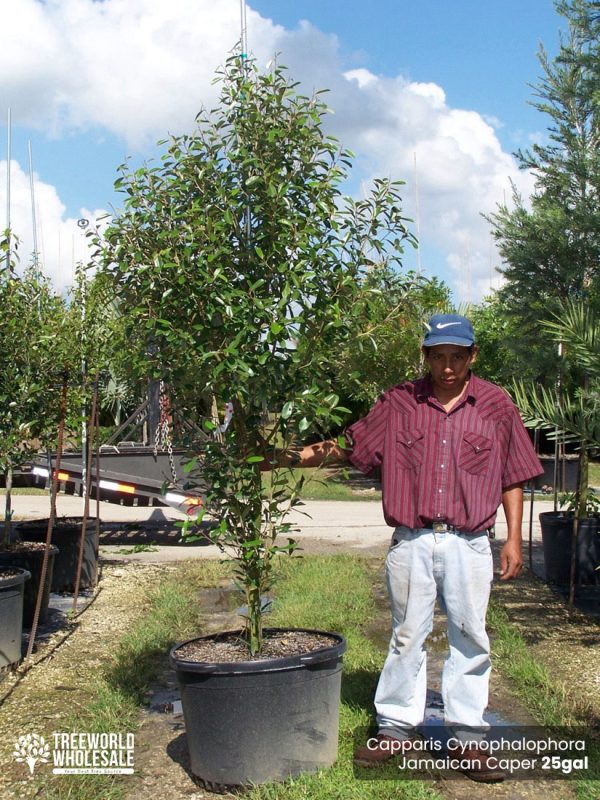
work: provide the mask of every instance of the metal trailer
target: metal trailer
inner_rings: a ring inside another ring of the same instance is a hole
[[[184,478],[182,463],[185,453],[182,449],[169,452],[155,452],[155,448],[132,442],[120,442],[119,444],[100,447],[98,467],[94,457],[90,466],[90,498],[128,506],[169,506],[188,514],[195,512],[203,503],[201,493],[189,493],[170,488],[177,477],[177,483],[183,484]],[[82,452],[65,452],[62,457],[58,473],[59,491],[68,494],[83,496],[85,479]],[[47,488],[50,480],[50,465],[47,458],[40,456],[33,461],[22,475],[30,474],[29,484]],[[52,456],[52,470],[55,465],[55,456]]]
[[[203,504],[203,486],[189,492],[176,488],[185,485],[183,466],[186,450],[172,446],[170,431],[173,425],[168,399],[161,381],[150,381],[148,397],[135,411],[92,456],[90,464],[85,463],[84,451],[63,452],[58,472],[59,492],[83,496],[86,479],[90,487],[90,498],[128,506],[170,506],[186,514],[196,513]],[[14,485],[35,485],[46,488],[50,485],[50,459],[53,473],[57,456],[40,454],[15,474]],[[209,438],[194,427],[194,439],[201,443]],[[184,421],[178,421],[178,428],[183,431],[191,427]],[[143,441],[133,441],[132,436],[139,436]]]

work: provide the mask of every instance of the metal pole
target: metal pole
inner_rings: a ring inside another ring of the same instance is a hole
[[[32,215],[33,247],[33,260],[34,266],[37,272],[39,261],[39,256],[37,232],[35,197],[32,158],[32,151],[31,142],[29,139],[28,144],[29,167],[30,181],[31,211]]]
[[[11,175],[11,110],[9,107],[7,121],[7,177],[6,200],[6,218],[7,240],[6,266],[8,275],[10,274],[11,260]]]
[[[89,423],[89,432],[87,442],[86,463],[87,467],[85,481],[84,507],[80,534],[75,583],[72,609],[72,613],[75,614],[77,610],[77,603],[81,578],[81,573],[84,553],[86,532],[89,514],[89,504],[91,489],[92,476],[91,474],[92,450],[96,421],[98,398],[98,386],[99,372],[96,371],[94,382],[91,413]]]
[[[246,3],[245,0],[240,0],[241,28],[241,37],[240,42],[241,52],[242,68],[246,77],[247,72],[247,66],[248,52]],[[249,249],[251,237],[251,216],[250,201],[248,203],[245,214],[245,221],[247,244]]]
[[[51,546],[54,522],[56,517],[56,499],[58,491],[58,477],[62,455],[65,419],[67,407],[68,381],[68,374],[64,374],[61,394],[56,455],[54,463],[54,470],[50,469],[51,483],[50,514],[48,522],[40,579],[40,583],[29,639],[25,662],[31,658],[40,615],[42,598],[46,579],[50,544]]]
[[[77,281],[79,289],[81,306],[80,311],[81,330],[80,335],[81,357],[81,379],[83,392],[82,397],[81,446],[82,468],[82,494],[84,509],[86,505],[87,495],[88,448],[87,401],[86,395],[87,391],[86,327],[86,279],[82,263],[77,265]]]
[[[418,186],[417,157],[417,153],[415,150],[413,154],[414,158],[414,171],[415,193],[415,213],[416,231],[417,245],[416,249],[417,269],[417,275],[421,276],[421,248],[420,225],[419,187]]]
[[[528,541],[528,550],[529,568],[532,573],[533,571],[533,526],[534,504],[535,484],[535,480],[531,480],[530,483],[531,492],[530,497],[529,520]],[[534,447],[536,454],[539,454],[539,429],[534,429]]]
[[[555,445],[554,464],[553,487],[553,509],[555,513],[558,507],[559,475],[559,468],[561,452],[559,431],[558,426],[555,430]],[[559,360],[559,365],[557,377],[557,398],[558,410],[560,411],[562,404],[562,399],[561,394],[562,390],[561,371],[561,363]],[[562,342],[558,344],[558,356],[562,359],[563,351],[563,346]],[[564,492],[564,482],[561,487]]]
[[[240,0],[241,29],[241,38],[240,42],[241,48],[241,57],[244,62],[247,59],[248,55],[247,28],[247,23],[246,4],[245,0]]]

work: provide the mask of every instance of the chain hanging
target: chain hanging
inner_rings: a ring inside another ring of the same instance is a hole
[[[163,450],[167,449],[169,463],[174,484],[178,483],[178,477],[175,468],[170,430],[170,424],[169,413],[170,407],[169,398],[165,389],[165,384],[162,379],[159,384],[159,394],[160,416],[154,439],[154,456],[157,457],[159,448]]]

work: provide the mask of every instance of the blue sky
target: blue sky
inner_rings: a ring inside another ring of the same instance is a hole
[[[405,203],[407,214],[418,220],[422,243],[418,261],[426,274],[442,276],[452,287],[457,300],[479,299],[497,281],[493,267],[499,263],[482,214],[509,196],[511,179],[527,197],[532,187],[531,177],[518,171],[512,152],[544,136],[546,120],[528,104],[540,69],[536,56],[540,42],[554,55],[562,22],[551,0],[420,0],[372,0],[368,3],[355,0],[247,0],[249,49],[265,66],[274,53],[308,89],[330,88],[331,130],[358,155],[353,192],[363,191],[375,174],[406,180]],[[21,256],[26,261],[32,240],[27,145],[32,145],[39,241],[44,264],[59,287],[71,282],[75,260],[87,258],[76,222],[81,216],[92,220],[121,201],[112,188],[118,165],[129,155],[135,163],[156,154],[153,142],[167,134],[191,130],[196,110],[215,101],[212,75],[239,38],[240,0],[25,0],[13,0],[0,4],[0,29],[9,33],[0,52],[0,216],[6,207],[6,119],[9,106],[12,114],[11,223],[22,239]],[[406,266],[416,267],[416,253],[407,252]]]

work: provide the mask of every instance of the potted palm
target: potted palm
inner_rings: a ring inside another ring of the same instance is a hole
[[[209,537],[233,560],[236,579],[244,595],[246,609],[241,629],[178,644],[170,653],[180,683],[193,773],[207,786],[237,786],[277,779],[331,764],[336,756],[341,660],[346,643],[332,632],[268,629],[264,623],[266,593],[272,588],[276,559],[298,549],[287,513],[298,504],[301,482],[279,470],[262,476],[261,464],[302,437],[340,425],[345,411],[328,386],[339,347],[350,335],[352,315],[360,313],[358,289],[368,270],[399,263],[406,231],[397,184],[377,180],[370,196],[359,202],[343,199],[339,187],[348,170],[350,155],[321,130],[326,109],[318,94],[311,98],[299,94],[282,66],[261,74],[253,63],[233,57],[219,75],[223,89],[217,110],[199,115],[195,133],[172,138],[160,166],[123,170],[117,184],[128,196],[122,212],[111,221],[98,247],[127,315],[132,342],[137,342],[139,373],[168,381],[171,400],[190,420],[207,414],[203,429],[214,436],[187,465],[189,485],[206,485],[206,504],[213,518]],[[227,404],[234,411],[228,426],[221,417]]]
[[[576,492],[564,497],[564,509],[540,514],[547,579],[560,585],[570,584],[570,595],[573,600],[575,584],[600,584],[600,543],[598,503],[589,486],[588,469],[590,455],[600,449],[600,325],[591,309],[582,303],[570,301],[564,304],[554,320],[544,325],[556,341],[564,344],[566,359],[584,374],[579,386],[561,394],[543,387],[528,387],[522,382],[514,385],[515,400],[528,426],[549,429],[578,443],[578,470]]]

